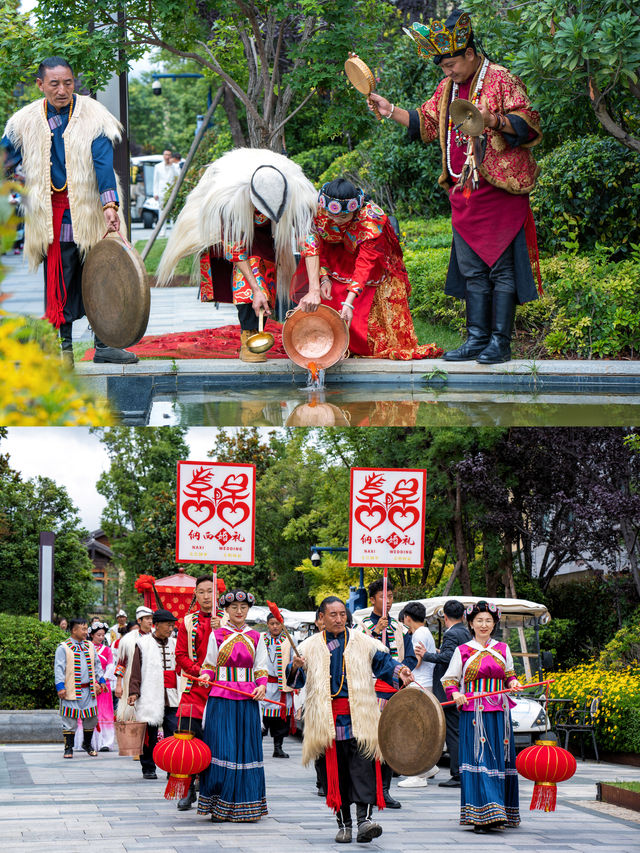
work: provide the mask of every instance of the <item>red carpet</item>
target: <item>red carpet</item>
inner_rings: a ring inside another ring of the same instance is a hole
[[[149,358],[200,359],[237,359],[240,347],[240,325],[228,325],[214,329],[207,329],[191,332],[185,332],[151,336],[146,336],[136,345],[127,349],[140,357]],[[268,319],[264,328],[274,336],[275,344],[265,355],[269,359],[286,359],[287,356],[282,345],[282,325]],[[83,357],[83,361],[92,360],[95,349],[88,349]]]

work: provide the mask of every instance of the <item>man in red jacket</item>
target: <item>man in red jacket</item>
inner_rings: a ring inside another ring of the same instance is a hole
[[[209,689],[193,682],[199,675],[204,660],[211,630],[219,628],[221,621],[218,615],[212,616],[213,598],[213,583],[211,574],[199,576],[196,581],[195,594],[198,609],[187,615],[178,630],[176,650],[176,664],[184,685],[177,714],[179,729],[192,731],[197,738],[202,738],[202,719],[208,696]],[[178,810],[189,810],[196,800],[195,781],[194,777],[187,795],[178,802]],[[220,579],[217,586],[220,592],[226,588]]]

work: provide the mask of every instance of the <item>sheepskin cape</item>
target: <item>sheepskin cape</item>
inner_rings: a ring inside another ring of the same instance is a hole
[[[150,725],[158,726],[163,722],[165,707],[165,696],[164,673],[161,650],[153,634],[149,633],[138,639],[142,662],[140,695],[135,704],[136,720],[146,722]],[[178,692],[174,688],[166,690],[171,707],[178,707]],[[167,644],[170,655],[175,655],[175,638],[170,637]],[[175,670],[175,658],[172,666]]]
[[[137,630],[131,630],[121,638],[118,648],[118,664],[125,662],[125,668],[122,681],[123,694],[119,700],[116,712],[116,720],[120,722],[127,722],[135,720],[135,711],[133,706],[128,705],[129,689],[129,685],[134,654],[137,643],[141,636]]]
[[[380,759],[381,755],[378,744],[378,726],[380,713],[374,688],[372,661],[377,651],[388,652],[382,643],[357,630],[348,629],[347,643],[344,656],[353,734],[361,751],[368,757]],[[304,641],[299,647],[300,655],[306,658],[306,691],[304,713],[304,734],[302,760],[305,766],[322,755],[335,739],[335,727],[332,714],[330,684],[330,655],[323,633],[318,633]]]
[[[74,237],[82,258],[105,235],[106,227],[91,150],[92,142],[103,134],[114,144],[122,137],[122,126],[102,104],[87,96],[75,95],[75,103],[71,117],[63,135],[69,204]],[[53,241],[53,216],[50,185],[51,131],[45,115],[45,98],[24,107],[12,116],[7,123],[4,133],[22,154],[22,166],[25,176],[25,190],[24,203],[27,226],[25,230],[25,253],[31,271],[35,271],[46,255],[49,246]],[[126,223],[120,210],[121,228],[126,234]],[[119,182],[116,177],[116,187],[119,198],[123,198]]]
[[[164,286],[169,283],[180,259],[195,255],[194,275],[199,275],[199,257],[213,247],[220,249],[237,244],[251,246],[254,234],[254,204],[251,197],[251,180],[255,170],[264,165],[274,166],[285,176],[287,184],[287,202],[279,223],[272,223],[277,269],[278,295],[283,299],[288,299],[289,285],[295,268],[294,249],[308,236],[317,207],[317,192],[298,165],[284,156],[267,149],[238,148],[227,153],[208,166],[197,185],[191,192],[172,229],[157,272],[157,283]]]

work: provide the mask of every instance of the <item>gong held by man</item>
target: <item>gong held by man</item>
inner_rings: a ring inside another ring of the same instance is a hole
[[[457,10],[444,21],[432,21],[428,26],[416,22],[408,32],[422,55],[432,59],[444,74],[433,95],[417,109],[405,109],[374,92],[371,84],[367,97],[370,110],[407,128],[409,139],[428,143],[438,139],[443,153],[443,169],[438,182],[448,194],[451,205],[453,242],[444,293],[465,300],[467,339],[459,348],[445,353],[445,361],[477,361],[486,365],[511,360],[510,345],[517,305],[536,299],[541,286],[537,257],[537,240],[529,200],[539,170],[530,151],[542,138],[539,113],[532,110],[523,82],[502,66],[491,61],[477,46],[468,14]],[[464,100],[464,108],[456,112],[456,101]],[[474,116],[482,122],[474,128]]]

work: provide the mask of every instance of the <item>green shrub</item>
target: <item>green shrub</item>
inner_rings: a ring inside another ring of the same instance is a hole
[[[450,248],[452,240],[451,216],[442,216],[429,219],[402,219],[400,224],[403,249],[422,250],[436,248]]]
[[[536,221],[540,250],[549,253],[572,249],[591,249],[598,243],[627,252],[629,244],[640,240],[640,155],[622,146],[610,137],[588,136],[569,141],[555,149],[540,161],[541,174],[532,197],[532,207]]]
[[[320,177],[327,169],[334,160],[348,152],[346,146],[340,145],[324,145],[304,151],[291,157],[291,159],[301,167],[307,177],[319,188],[323,182],[320,181]]]
[[[0,709],[7,710],[49,709],[57,707],[58,699],[55,688],[53,667],[55,651],[59,643],[66,639],[66,635],[60,628],[49,623],[44,623],[33,617],[0,614],[0,668],[2,675],[0,682]]]
[[[549,354],[590,358],[635,357],[640,349],[640,306],[637,301],[640,290],[640,261],[626,260],[618,263],[606,260],[601,252],[592,256],[564,256],[548,259],[543,264],[545,286],[553,302],[552,320],[544,342]]]
[[[449,261],[450,249],[440,249],[427,249],[420,251],[405,250],[404,259],[412,289],[410,299],[410,309],[413,316],[420,319],[426,319],[431,322],[448,325],[456,331],[464,327],[464,301],[444,295],[444,287]]]
[[[640,607],[631,616],[628,624],[619,630],[607,644],[600,655],[599,662],[601,666],[612,670],[623,669],[633,664],[640,665]]]

